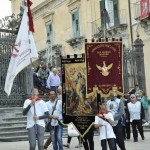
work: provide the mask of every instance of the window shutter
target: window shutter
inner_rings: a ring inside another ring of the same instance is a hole
[[[72,19],[73,31],[73,35],[76,36],[80,36],[79,22],[79,15],[78,10],[74,11],[72,13]]]
[[[114,23],[115,25],[119,24],[120,20],[119,22],[119,17],[118,12],[119,14],[118,7],[118,0],[113,0],[114,8]]]
[[[51,37],[52,39],[52,32],[53,34],[52,29],[52,24],[53,23],[49,22],[45,24],[47,25],[46,26],[47,38],[50,38],[52,41]]]
[[[105,6],[105,0],[101,0],[100,3],[100,9],[101,23],[101,27],[104,28],[105,26],[105,20],[103,10],[104,12]]]

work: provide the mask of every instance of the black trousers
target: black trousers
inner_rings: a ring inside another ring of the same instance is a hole
[[[83,144],[85,150],[94,150],[94,142],[93,138],[94,136],[94,132],[92,131],[88,133],[86,133],[88,134],[84,137]]]
[[[67,143],[70,144],[72,137],[68,136]],[[82,137],[81,139],[78,135],[77,139],[78,137],[79,144],[82,144]]]
[[[125,126],[122,126],[123,130],[123,135],[125,140],[126,138],[129,139],[130,139],[130,131],[131,133],[130,128],[130,122],[126,122]]]
[[[117,150],[115,138],[109,138],[111,139],[107,139],[107,140],[109,147],[110,150]],[[102,140],[101,141],[102,150],[108,150],[106,143],[107,145],[106,140],[106,139]]]
[[[116,126],[113,127],[114,132],[116,136],[116,142],[121,150],[126,150],[124,140],[123,134],[122,125],[120,121]]]
[[[129,139],[130,139],[130,132],[131,134],[130,126],[130,122],[126,122],[126,127],[125,125],[126,133],[126,138]]]
[[[133,120],[132,123],[133,137],[135,139],[139,138],[138,137],[138,134],[137,129],[137,127],[142,138],[144,137],[143,129],[142,122],[141,120]]]

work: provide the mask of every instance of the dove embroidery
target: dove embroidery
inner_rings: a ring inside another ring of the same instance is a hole
[[[99,72],[104,76],[108,76],[110,72],[108,71],[111,69],[113,65],[113,63],[107,66],[106,65],[105,61],[103,61],[103,67],[100,66],[96,64],[97,69],[101,71]]]

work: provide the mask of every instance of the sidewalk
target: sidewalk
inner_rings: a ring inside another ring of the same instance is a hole
[[[146,132],[145,135],[145,141],[141,140],[141,137],[139,137],[139,141],[135,143],[134,141],[133,143],[133,139],[130,139],[130,141],[125,141],[126,149],[127,150],[146,150],[150,148],[150,132]],[[21,141],[17,142],[0,142],[0,150],[29,150],[29,146],[28,141]],[[75,137],[73,137],[70,146],[70,148],[68,149],[73,150],[84,150],[83,146],[82,148],[75,148],[75,147],[78,143],[78,139]],[[99,138],[100,137],[96,136],[94,138],[95,150],[101,150],[101,148]],[[63,138],[63,143],[66,144],[67,138]],[[49,150],[53,150],[52,145],[50,145],[51,146],[47,149]],[[64,150],[66,150],[69,148],[64,148]],[[36,150],[38,150],[37,148]]]

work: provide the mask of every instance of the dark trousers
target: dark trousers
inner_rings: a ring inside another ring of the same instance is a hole
[[[115,138],[109,138],[111,139],[107,139],[107,140],[109,147],[110,150],[117,150]],[[102,140],[101,141],[102,150],[108,150],[106,143],[107,145],[106,140],[106,139]]]
[[[126,138],[129,139],[130,139],[130,132],[131,134],[130,126],[130,122],[126,122],[125,131],[126,129]]]
[[[123,133],[124,139],[128,138],[126,139],[130,139],[130,131],[131,133],[130,128],[130,122],[126,122],[125,125],[126,126],[122,126],[123,130]]]
[[[67,143],[70,144],[72,137],[68,136]],[[79,136],[77,137],[79,141],[79,144],[82,144],[82,140]]]
[[[121,150],[126,150],[124,140],[122,126],[123,125],[119,122],[116,126],[113,127],[114,132],[116,136],[116,142]]]
[[[87,133],[88,135],[85,136],[83,141],[83,145],[85,150],[94,150],[94,140],[93,139],[94,133],[89,133],[91,134]]]
[[[137,127],[142,138],[144,137],[143,129],[142,122],[141,120],[134,120],[132,121],[132,125],[133,135],[134,139],[137,139],[138,138],[138,134],[137,129]]]

